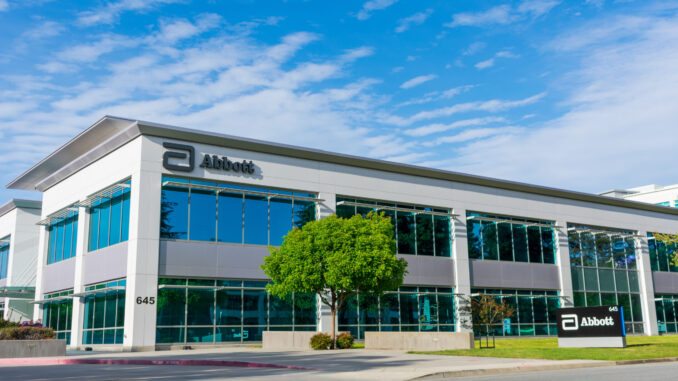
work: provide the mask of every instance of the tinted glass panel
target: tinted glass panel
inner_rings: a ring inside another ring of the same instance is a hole
[[[188,204],[189,196],[188,189],[184,188],[163,187],[161,205],[161,227],[160,229],[162,238],[177,239],[188,239]]]
[[[293,228],[293,208],[291,199],[277,198],[270,198],[270,245],[278,246],[282,244],[283,238]]]
[[[244,217],[245,244],[255,244],[264,245],[268,244],[268,203],[266,197],[250,195],[245,195],[245,213]]]
[[[219,193],[218,216],[218,240],[221,242],[238,243],[242,243],[243,239],[242,235],[243,219],[243,196],[240,194],[236,194],[221,192]]]
[[[188,239],[202,241],[216,241],[216,223],[217,197],[215,192],[210,190],[192,189],[190,193],[190,225],[189,229],[190,235]],[[205,185],[215,185],[213,184],[202,184]]]

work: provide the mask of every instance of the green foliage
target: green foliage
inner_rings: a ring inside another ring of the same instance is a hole
[[[370,213],[365,217],[358,215],[346,219],[331,215],[317,221],[308,222],[301,229],[295,228],[286,235],[280,248],[269,247],[270,255],[264,258],[264,264],[260,267],[273,282],[266,287],[271,294],[283,298],[293,292],[301,292],[317,294],[323,303],[329,306],[332,312],[333,333],[336,313],[350,296],[358,292],[370,293],[379,295],[388,290],[394,290],[401,286],[406,272],[407,261],[396,257],[396,244],[393,234],[393,226],[389,218],[383,214]]]
[[[658,241],[664,242],[667,246],[668,251],[668,245],[672,244],[678,246],[678,234],[666,234],[655,232],[651,232],[652,236]],[[670,254],[670,265],[678,268],[678,250],[673,250]]]
[[[665,336],[627,336],[627,348],[558,348],[558,338],[537,339],[539,338],[520,339],[514,338],[497,340],[495,349],[491,351],[483,349],[438,351],[432,352],[409,352],[438,355],[485,357],[516,358],[528,358],[561,360],[580,359],[618,361],[658,358],[671,358],[678,357],[678,336],[673,335]]]
[[[0,318],[0,329],[11,327],[19,327],[20,325],[21,324],[17,322],[13,322]]]
[[[52,328],[42,328],[30,326],[18,327],[14,326],[0,329],[0,340],[40,340],[55,339],[56,336]]]
[[[328,334],[324,333],[318,333],[311,337],[310,346],[315,350],[325,350],[330,349],[332,342],[332,338]]]
[[[342,332],[336,339],[336,348],[341,349],[351,349],[354,341],[354,337],[351,334],[347,332]]]
[[[323,293],[327,290],[345,290],[351,294],[357,291],[378,293],[398,288],[401,284],[405,273],[406,261],[395,256],[396,249],[392,225],[389,218],[371,212],[366,218],[358,215],[345,219],[332,215],[317,221],[311,221],[300,229],[296,228],[290,231],[279,248],[269,247],[270,255],[264,258],[263,270],[274,282],[266,287],[272,294],[281,297],[293,292]]]

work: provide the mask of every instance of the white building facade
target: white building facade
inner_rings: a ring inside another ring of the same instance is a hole
[[[674,320],[667,322],[663,296],[678,294],[678,273],[652,268],[650,232],[678,232],[678,210],[649,204],[344,155],[114,117],[105,117],[11,182],[8,188],[37,190],[43,193],[37,253],[34,317],[55,328],[71,347],[92,347],[125,350],[147,350],[170,345],[229,345],[260,341],[263,330],[328,330],[329,313],[312,295],[294,294],[287,301],[274,298],[263,289],[268,280],[260,267],[269,245],[278,245],[288,230],[333,213],[346,217],[375,210],[391,215],[399,254],[409,262],[404,286],[380,297],[359,294],[339,315],[339,330],[350,330],[360,339],[366,331],[467,331],[460,317],[459,297],[489,292],[515,306],[516,316],[495,329],[500,336],[538,336],[555,334],[555,309],[561,306],[623,305],[629,333],[654,335],[664,323],[667,332],[676,332],[674,301],[668,297]],[[657,295],[661,295],[662,320],[657,318]]]
[[[39,232],[36,225],[40,218],[41,204],[36,201],[13,199],[0,207],[0,317],[6,320],[17,321],[31,320],[33,316],[33,308],[32,303],[35,289]]]

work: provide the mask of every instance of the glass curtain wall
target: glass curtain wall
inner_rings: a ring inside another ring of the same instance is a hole
[[[515,311],[514,316],[503,320],[502,324],[497,325],[493,328],[496,336],[534,336],[557,335],[556,311],[561,305],[559,296],[557,291],[543,290],[520,290],[498,289],[472,289],[472,294],[484,294],[491,295],[500,303],[503,301],[512,307]]]
[[[316,198],[314,194],[302,192],[269,189],[167,177],[163,177],[163,182],[169,181],[184,184],[188,186],[162,186],[160,238],[171,239],[219,242],[242,244],[271,245],[276,246],[281,244],[284,236],[295,227],[301,227],[316,217],[316,201],[297,199],[293,197]],[[190,184],[221,188],[217,190],[209,189],[189,188]],[[259,192],[256,194],[242,192],[244,191]]]
[[[55,331],[57,339],[67,340],[65,341],[70,344],[72,314],[73,300],[69,296],[73,294],[73,290],[68,290],[68,291],[46,294],[44,299],[48,300],[43,306],[44,317],[43,324],[46,326],[51,328]],[[49,300],[53,298],[53,302]]]
[[[365,331],[401,332],[410,331],[455,331],[455,314],[454,310],[455,298],[452,288],[428,287],[401,287],[396,291],[387,292],[379,297],[369,294],[360,293],[350,298],[337,314],[338,327],[339,331],[348,331],[358,339],[364,339]]]
[[[373,211],[382,212],[391,219],[394,227],[394,234],[397,244],[397,250],[399,254],[451,257],[452,226],[450,216],[427,214],[427,212],[449,213],[449,210],[379,201],[357,199],[337,196],[336,201],[370,205],[375,205],[366,207],[351,205],[336,205],[337,216],[344,218],[349,218],[355,215],[360,214],[364,216]],[[398,210],[381,209],[380,207],[398,208]]]
[[[127,241],[129,237],[129,221],[130,199],[131,190],[129,186],[120,190],[112,194],[110,198],[103,198],[93,203],[89,210],[90,215],[89,238],[88,251],[93,251]],[[124,184],[130,185],[132,181],[128,181]]]
[[[527,219],[512,217],[496,216],[473,212],[467,212],[467,230],[469,258],[476,259],[539,263],[555,264],[555,243],[554,228],[543,225],[555,225],[552,221],[531,220]]]
[[[568,234],[572,279],[575,306],[623,305],[627,333],[643,333],[643,320],[639,287],[639,282],[636,258],[635,240],[632,232],[610,229],[602,229],[573,225],[568,225]]]
[[[156,343],[185,343],[198,342],[205,343],[262,341],[262,331],[316,331],[316,299],[314,294],[295,293],[285,300],[269,295],[265,289],[267,281],[159,278]]]
[[[55,263],[75,256],[77,243],[78,215],[78,211],[71,211],[64,217],[54,221],[47,227],[49,235],[47,264]]]
[[[655,295],[655,304],[658,323],[658,329],[659,333],[674,333],[678,332],[678,294],[665,294],[663,295]]]
[[[7,278],[8,272],[8,264],[10,244],[9,243],[11,238],[8,236],[0,240],[0,279]]]
[[[123,336],[125,305],[125,291],[126,281],[124,280],[110,282],[87,286],[85,290],[88,294],[84,297],[84,308],[83,337],[82,344],[123,344]]]
[[[678,250],[678,244],[674,243],[659,241],[654,238],[651,233],[648,233],[648,243],[651,267],[652,271],[674,272],[678,272],[678,263],[672,263],[672,259]]]

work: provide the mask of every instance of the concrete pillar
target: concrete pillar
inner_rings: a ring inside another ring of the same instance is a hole
[[[638,233],[641,237],[635,238],[636,250],[636,259],[638,271],[639,286],[643,320],[644,330],[645,335],[658,335],[658,327],[656,309],[654,299],[654,289],[647,237],[647,232],[643,231]]]
[[[471,332],[471,316],[463,308],[465,304],[463,300],[470,297],[471,291],[471,272],[470,267],[471,265],[468,254],[468,245],[466,219],[466,209],[454,208],[453,213],[459,215],[453,219],[453,250],[452,255],[453,259],[455,283],[454,292],[463,296],[457,296],[455,302],[455,312],[456,330],[459,332]]]
[[[85,269],[84,262],[84,256],[87,252],[89,239],[89,214],[87,208],[80,207],[78,213],[78,226],[76,248],[74,279],[74,285],[73,292],[77,294],[85,291],[84,276]],[[73,349],[77,348],[82,345],[83,332],[84,310],[84,298],[76,297],[73,300],[73,304],[71,328],[71,340],[68,346]]]
[[[558,267],[560,284],[560,295],[564,297],[560,299],[561,307],[574,307],[574,293],[573,289],[571,268],[569,248],[569,244],[566,221],[556,221],[556,225],[560,227],[555,230],[555,240],[554,244],[556,249],[556,263]]]
[[[35,300],[42,300],[44,296],[43,293],[43,278],[44,268],[46,265],[46,256],[48,248],[48,242],[49,234],[46,226],[40,226],[39,241],[37,259],[35,294]],[[34,304],[33,320],[42,320],[44,316],[43,312],[42,304]]]
[[[138,170],[132,173],[130,195],[130,222],[127,265],[127,281],[125,305],[125,318],[123,350],[129,351],[155,350],[158,266],[159,260],[159,236],[161,197],[161,172],[155,171]],[[136,304],[137,297],[149,299],[149,303]],[[156,301],[150,304],[150,300]]]
[[[318,296],[316,296],[317,302],[317,332],[331,332],[331,311],[330,307],[322,303],[322,302]],[[318,203],[317,212],[318,220],[336,212],[336,195],[332,193],[320,193],[318,198],[325,201]],[[338,321],[337,319],[335,329],[338,330]]]

